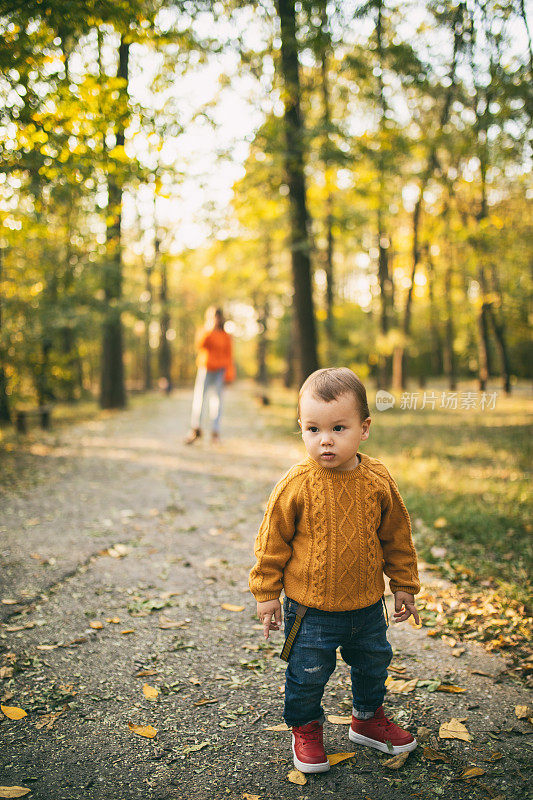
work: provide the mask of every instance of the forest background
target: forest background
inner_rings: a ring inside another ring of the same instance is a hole
[[[194,373],[194,336],[208,304],[223,304],[235,342],[239,373],[266,383],[274,376],[292,385],[318,365],[347,364],[379,388],[406,389],[408,377],[422,384],[439,377],[453,391],[459,380],[475,381],[481,391],[493,375],[507,394],[518,380],[531,377],[528,331],[531,289],[530,145],[532,50],[529,22],[523,1],[444,0],[423,2],[202,2],[1,2],[0,146],[3,168],[0,180],[0,418],[7,422],[21,406],[98,397],[103,407],[123,407],[129,390],[171,387],[191,381]]]

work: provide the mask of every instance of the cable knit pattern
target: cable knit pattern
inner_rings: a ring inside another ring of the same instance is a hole
[[[359,465],[353,470],[341,472],[321,467],[309,457],[289,470],[272,491],[257,537],[254,550],[257,561],[250,574],[250,588],[258,602],[278,598],[283,588],[286,595],[305,605],[327,611],[345,611],[366,607],[379,600],[384,590],[383,572],[389,576],[392,592],[402,589],[416,594],[420,589],[414,545],[412,539],[409,516],[397,487],[385,466],[377,460],[361,453]]]

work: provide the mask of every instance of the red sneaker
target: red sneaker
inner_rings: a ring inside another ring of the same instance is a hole
[[[296,768],[305,773],[315,773],[329,771],[330,765],[325,753],[323,742],[323,725],[317,722],[312,722],[302,726],[296,726],[292,728],[292,740],[293,760]]]
[[[381,705],[376,711],[373,717],[365,720],[356,719],[353,715],[349,733],[349,740],[375,748],[386,753],[396,754],[414,750],[417,745],[416,739],[407,731],[401,728],[384,715],[383,707]]]

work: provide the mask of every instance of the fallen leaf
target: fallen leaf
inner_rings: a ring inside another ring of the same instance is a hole
[[[355,756],[355,752],[338,752],[340,753],[330,754],[326,756],[331,766]]]
[[[140,736],[151,739],[155,737],[157,733],[157,729],[150,725],[137,725],[130,722],[128,724],[129,729],[134,733]]]
[[[459,648],[455,648],[452,652],[452,655],[455,657],[460,657],[466,650],[466,648],[464,647],[457,647]]]
[[[189,682],[194,685],[201,685],[201,681],[196,677],[194,676],[190,678],[189,677]]]
[[[423,756],[427,759],[433,761],[440,761],[449,762],[450,760],[447,755],[431,747],[427,746],[423,750]]]
[[[307,779],[301,771],[297,769],[293,769],[288,773],[287,778],[290,782],[299,785],[304,785],[307,783]]]
[[[113,617],[111,618],[106,618],[106,622],[108,623],[115,624],[119,624],[120,622],[120,618],[118,617]]]
[[[395,755],[392,758],[385,760],[382,764],[390,769],[399,769],[405,762],[409,756],[409,752],[403,752]]]
[[[157,674],[157,670],[153,669],[142,669],[135,673],[135,677],[141,677],[155,675]]]
[[[27,712],[20,708],[16,707],[7,706],[1,705],[0,709],[6,717],[12,720],[19,720],[26,716],[27,716]]]
[[[447,522],[446,518],[442,517],[439,517],[434,521],[433,526],[436,528],[441,528],[446,527],[448,523]],[[441,548],[444,550],[445,552],[445,548]],[[446,554],[444,551],[444,555]]]
[[[0,786],[0,798],[18,798],[26,795],[31,792],[30,788],[19,786],[13,786],[9,787],[5,786]]]
[[[533,710],[531,706],[527,705],[515,705],[515,714],[518,719],[528,719],[533,716]]]
[[[480,776],[484,774],[487,771],[479,767],[472,767],[464,770],[458,777],[460,779],[467,779]]]
[[[35,728],[40,729],[45,727],[50,730],[61,715],[65,713],[67,706],[65,706],[61,711],[53,712],[43,715],[35,724]]]
[[[179,621],[171,620],[164,618],[160,618],[159,623],[159,628],[162,630],[180,628],[186,627],[190,623],[187,621]]]
[[[346,716],[328,715],[327,719],[330,723],[335,724],[342,725],[347,724],[351,724],[352,718],[350,714],[350,716]]]
[[[442,724],[439,729],[439,738],[444,739],[452,738],[470,742],[472,738],[464,725],[456,718],[452,718],[450,721]]]
[[[130,552],[130,548],[123,544],[118,543],[113,546],[106,551],[109,556],[113,558],[121,558],[125,556]]]
[[[283,731],[287,731],[291,729],[285,724],[287,723],[281,723],[281,724],[274,726],[269,726],[264,730],[278,732]]]
[[[100,621],[93,621],[89,623],[89,625],[92,629],[99,630],[104,628],[103,623]]]
[[[243,793],[242,798],[243,796],[243,800],[260,800],[260,796],[258,795],[246,793]]]
[[[125,635],[134,634],[136,630],[132,629],[125,629],[120,632],[121,635]]]
[[[205,698],[193,703],[194,706],[201,706],[209,704],[214,704],[219,702],[218,699],[211,699]]]
[[[149,685],[146,683],[142,686],[142,691],[145,698],[151,701],[155,701],[159,694],[159,690],[155,687]]]
[[[428,728],[424,726],[420,726],[417,730],[416,737],[419,742],[423,743],[427,741],[431,735],[432,731]]]
[[[207,740],[202,743],[185,747],[182,751],[185,754],[202,750],[210,744]]]
[[[239,606],[228,603],[224,603],[220,605],[222,609],[234,612],[240,612],[244,610],[246,606]]]
[[[388,690],[392,693],[405,693],[413,691],[416,687],[418,680],[417,678],[411,679],[409,680],[393,678],[389,676],[386,680],[385,684]]]
[[[5,605],[15,605],[17,604],[17,600],[10,598],[5,598],[0,602]]]
[[[437,687],[437,691],[445,692],[450,693],[461,693],[466,691],[466,689],[462,687],[452,684],[448,684],[442,683]]]
[[[12,677],[13,675],[13,669],[14,668],[5,666],[0,668],[0,679],[7,679]]]
[[[43,651],[47,651],[56,649],[60,646],[57,644],[42,644],[36,646],[36,649]]]

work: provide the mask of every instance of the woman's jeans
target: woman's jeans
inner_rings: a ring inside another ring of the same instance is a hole
[[[220,424],[222,409],[222,395],[224,384],[225,368],[208,371],[204,366],[198,369],[194,388],[191,419],[191,428],[196,429],[201,428],[201,423],[208,394],[211,394],[209,411],[212,425],[212,432],[218,434],[220,431]]]
[[[289,727],[304,725],[313,721],[324,722],[324,713],[321,702],[325,686],[336,665],[336,651],[339,646],[343,660],[351,666],[352,693],[354,709],[361,712],[373,712],[384,702],[386,673],[394,652],[386,637],[387,624],[384,617],[382,600],[368,607],[346,612],[329,612],[308,608],[292,647],[286,672],[284,719]],[[286,597],[284,604],[285,634],[289,633],[295,618],[296,602]]]

